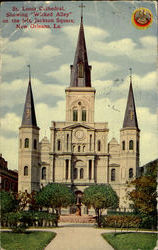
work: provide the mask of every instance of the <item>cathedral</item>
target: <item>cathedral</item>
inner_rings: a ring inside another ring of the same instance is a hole
[[[130,204],[126,195],[128,190],[127,182],[138,175],[139,163],[139,130],[138,125],[131,76],[129,83],[129,90],[123,124],[120,130],[120,143],[114,138],[108,142],[108,132],[109,134],[108,122],[94,122],[95,100],[96,89],[92,87],[91,80],[91,67],[88,63],[88,59],[84,31],[83,18],[81,15],[81,20],[76,50],[73,63],[70,67],[71,74],[70,79],[70,85],[65,89],[66,103],[66,120],[62,122],[58,122],[52,121],[50,128],[50,140],[46,137],[39,141],[39,128],[37,124],[33,96],[31,85],[31,76],[29,80],[22,121],[19,131],[19,176],[18,187],[19,191],[29,191],[38,190],[49,183],[57,182],[66,184],[73,189],[76,194],[83,192],[85,188],[95,184],[110,184],[117,194],[119,198],[119,204],[120,208],[129,208]]]

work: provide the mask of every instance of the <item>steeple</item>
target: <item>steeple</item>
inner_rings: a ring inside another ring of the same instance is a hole
[[[22,122],[21,126],[26,126],[24,127],[29,126],[29,127],[32,126],[37,127],[35,111],[34,104],[32,89],[31,84],[31,78],[30,65],[28,65],[29,69],[29,81],[26,97],[24,109]]]
[[[125,114],[123,126],[123,128],[137,128],[138,130],[138,125],[136,111],[134,97],[132,83],[132,70],[130,67],[130,84],[127,103]]]
[[[80,28],[78,38],[77,46],[75,54],[73,65],[71,65],[71,77],[70,86],[73,87],[91,87],[91,66],[88,65],[88,61],[86,45],[84,33],[83,20],[83,9],[84,5],[83,4],[79,7],[81,7],[81,17]]]

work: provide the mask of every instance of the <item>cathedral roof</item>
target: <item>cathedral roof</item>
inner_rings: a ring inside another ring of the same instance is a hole
[[[130,80],[130,84],[127,103],[124,119],[123,126],[123,128],[125,128],[129,127],[136,128],[138,129],[138,125],[136,111],[134,97],[132,84],[132,80]]]
[[[31,79],[29,79],[29,81],[26,97],[24,109],[22,123],[21,125],[24,126],[33,126],[37,127],[36,116],[35,112],[33,96],[31,84]]]
[[[41,143],[46,144],[50,143],[49,142],[48,138],[47,138],[45,135],[43,139],[42,137]]]
[[[73,87],[81,87],[79,86],[86,87],[91,87],[91,78],[90,76],[91,66],[88,65],[88,59],[86,45],[84,31],[83,21],[83,17],[81,17],[80,29],[79,32],[77,46],[75,54],[73,65],[71,65],[71,79],[70,86]]]
[[[118,140],[117,142],[116,138],[113,137],[109,143],[110,144],[118,144]]]

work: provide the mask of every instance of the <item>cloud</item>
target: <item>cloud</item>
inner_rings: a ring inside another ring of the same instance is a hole
[[[19,80],[15,80],[10,83],[6,82],[3,82],[1,85],[1,93],[0,95],[1,101],[0,105],[3,106],[11,107],[15,106],[19,104],[23,104],[24,105],[27,88],[28,84],[28,80],[25,80],[21,79]],[[46,100],[48,96],[64,97],[65,93],[64,90],[66,86],[62,86],[58,84],[45,84],[38,79],[36,78],[32,78],[32,87],[34,95],[36,93],[34,96],[34,99],[38,101],[41,98],[46,98]]]
[[[121,67],[119,66],[118,65],[106,62],[92,61],[91,60],[90,65],[92,65],[92,79],[94,80],[102,78],[102,77],[107,75],[109,73],[117,70]]]
[[[17,132],[21,122],[21,118],[19,117],[14,113],[7,113],[4,117],[0,119],[1,131],[9,131],[18,133]]]
[[[63,101],[58,101],[56,106],[54,107],[49,107],[47,104],[43,103],[38,103],[36,106],[36,110],[38,125],[40,128],[41,139],[45,134],[49,137],[48,138],[50,137],[49,129],[51,125],[51,121],[65,121],[65,112],[66,114],[65,107],[65,100]]]
[[[3,72],[5,72],[5,73],[18,71],[23,68],[26,64],[26,61],[24,57],[22,56],[14,56],[7,54],[2,54],[1,56],[2,64]]]
[[[154,36],[144,36],[137,40],[134,40],[130,38],[125,38],[118,40],[107,42],[106,40],[108,37],[108,41],[110,36],[109,32],[100,28],[97,28],[93,26],[85,26],[86,42],[88,50],[91,51],[95,52],[104,56],[114,57],[115,56],[126,56],[132,59],[142,63],[152,63],[156,61],[157,47],[157,38]],[[63,28],[63,32],[67,35],[69,39],[73,44],[76,43],[76,35],[78,31],[78,26],[68,26],[70,27],[65,27]]]
[[[44,60],[52,59],[53,58],[61,55],[60,49],[57,47],[50,45],[46,45],[49,39],[51,39],[54,37],[48,32],[43,32],[43,35],[39,30],[39,33],[35,32],[27,32],[27,35],[31,35],[31,37],[28,36],[19,38],[13,41],[8,40],[4,39],[3,44],[2,65],[4,73],[5,72],[11,72],[18,71],[31,62],[34,57],[37,61]]]
[[[134,87],[140,90],[146,91],[155,89],[156,91],[157,87],[157,72],[155,71],[151,71],[153,72],[148,72],[146,75],[142,76],[134,74],[133,74],[132,78],[132,82]],[[124,90],[130,87],[129,86],[127,83],[129,82],[129,77],[127,76],[123,83],[119,86],[120,90]]]
[[[18,169],[18,138],[7,138],[3,136],[0,136],[0,152],[2,152],[2,157],[9,162],[8,163],[8,168],[11,169]]]
[[[99,40],[93,43],[93,44],[89,49],[98,53],[99,54],[106,56],[127,56],[132,59],[133,59],[142,63],[152,63],[156,61],[156,54],[157,48],[156,41],[156,37],[152,36],[151,37],[147,36],[148,37],[143,37],[138,40],[138,43],[134,42],[131,38],[125,38],[120,40],[109,42],[99,41]]]
[[[48,72],[46,75],[54,78],[60,82],[65,83],[68,85],[68,83],[70,80],[70,66],[68,64],[65,64],[61,65],[57,71],[52,72]]]
[[[85,33],[86,43],[88,48],[97,40],[102,40],[109,36],[109,33],[107,31],[97,27],[93,26],[84,25],[84,29]],[[78,34],[79,30],[79,26],[72,25],[74,26],[68,26],[63,28],[62,30],[67,36],[71,41],[74,44],[76,44],[76,34]]]

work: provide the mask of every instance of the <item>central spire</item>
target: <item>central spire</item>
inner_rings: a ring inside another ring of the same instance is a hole
[[[73,87],[91,87],[91,66],[88,65],[88,61],[86,45],[84,32],[83,19],[83,7],[85,7],[82,3],[80,7],[81,7],[81,20],[79,33],[78,38],[77,46],[73,65],[71,65],[71,79],[70,86]]]

